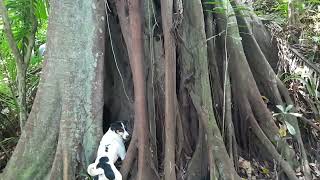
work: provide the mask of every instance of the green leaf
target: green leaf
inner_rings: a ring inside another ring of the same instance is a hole
[[[287,113],[289,114],[296,117],[302,117],[303,115],[299,113]]]
[[[38,0],[36,6],[36,17],[37,15],[38,19],[47,20],[48,16],[48,14],[45,2],[44,0]]]
[[[287,106],[285,110],[286,112],[290,111],[293,107],[293,105],[291,104]]]
[[[291,124],[286,121],[285,122],[285,123],[289,132],[291,135],[295,135],[296,134],[296,130],[295,129]]]
[[[302,75],[296,74],[292,74],[290,75],[283,80],[283,82],[286,82],[292,80],[298,80],[302,81],[304,79],[300,76]]]
[[[281,105],[276,105],[276,106],[281,112],[285,112],[284,107]]]

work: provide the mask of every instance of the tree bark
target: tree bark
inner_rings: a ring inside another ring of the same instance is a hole
[[[165,149],[164,168],[165,180],[171,180],[176,178],[175,167],[176,167],[175,160],[176,121],[176,93],[176,58],[175,39],[173,35],[174,28],[172,23],[173,19],[173,1],[169,0],[161,0],[161,11],[163,30],[164,37],[165,71]]]
[[[145,87],[146,87],[144,78],[145,78],[144,74],[143,61],[144,54],[142,20],[141,7],[142,3],[138,0],[133,0],[128,2],[129,7],[130,21],[131,43],[127,45],[131,46],[132,53],[130,57],[130,63],[132,71],[134,86],[134,93],[135,125],[135,129],[137,133],[138,139],[138,169],[137,180],[152,179],[151,165],[149,165],[151,159],[151,153],[149,150],[149,123],[147,118],[146,93]]]
[[[14,152],[6,168],[2,177],[9,180],[23,179],[75,179],[75,175],[85,171],[87,165],[94,160],[96,149],[102,135],[102,117],[103,97],[102,93],[103,83],[102,78],[104,54],[104,25],[105,21],[103,5],[102,1],[93,0],[83,1],[70,1],[51,1],[51,14],[49,22],[47,49],[47,54],[39,87],[31,113]]]

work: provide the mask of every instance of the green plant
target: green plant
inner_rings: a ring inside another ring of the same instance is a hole
[[[20,112],[22,107],[28,112],[30,109],[34,98],[30,97],[35,95],[36,88],[39,81],[39,74],[33,72],[40,72],[36,69],[41,69],[42,59],[35,50],[43,43],[45,42],[48,16],[48,0],[32,0],[28,1],[22,0],[4,0],[5,9],[7,10],[7,13],[1,11],[2,16],[0,16],[0,65],[0,92],[6,96],[10,97],[10,104],[14,104],[16,106],[9,109],[17,114]],[[4,31],[5,19],[9,19],[10,27],[13,37],[13,39],[9,37],[8,31]],[[25,90],[24,91],[25,95],[18,92],[19,84],[22,80],[25,81]],[[3,108],[9,107],[8,101],[1,100]],[[22,98],[26,103],[21,103]],[[37,32],[33,32],[35,27]],[[14,117],[13,121],[19,117]],[[16,46],[17,51],[14,50]]]
[[[30,111],[38,84],[39,80],[39,73],[41,69],[43,58],[38,55],[37,50],[40,45],[46,41],[46,34],[48,15],[48,4],[47,0],[33,0],[29,1],[21,0],[4,0],[4,3],[8,12],[8,16],[10,20],[11,29],[15,43],[16,43],[19,53],[24,56],[28,48],[32,26],[32,18],[35,17],[37,22],[37,30],[35,34],[34,45],[27,66],[25,79],[26,83],[26,108],[28,112]],[[0,154],[10,154],[18,139],[20,133],[19,124],[19,119],[20,105],[18,99],[17,61],[9,44],[7,35],[4,30],[4,20],[0,9],[0,147]],[[0,157],[0,161],[6,161],[9,157],[4,158]],[[32,16],[32,10],[34,10],[34,16]],[[3,166],[4,163],[0,162]]]
[[[286,76],[283,80],[284,83],[286,83],[289,81],[296,80],[300,82],[305,88],[308,95],[312,98],[316,99],[320,98],[320,96],[319,98],[320,93],[318,90],[320,83],[319,85],[319,80],[318,78],[311,75],[311,73],[304,73],[300,74],[290,74]]]
[[[291,118],[288,116],[302,117],[302,114],[293,112],[290,112],[290,111],[293,107],[293,105],[284,106],[282,105],[276,105],[276,107],[281,111],[278,113],[274,113],[273,116],[278,116],[282,117],[280,119],[285,123],[286,127],[291,135],[295,135],[296,133],[296,131],[294,127],[288,122],[288,118]]]

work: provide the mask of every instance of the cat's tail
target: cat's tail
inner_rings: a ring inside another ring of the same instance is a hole
[[[96,166],[96,163],[93,163],[89,165],[87,169],[88,174],[91,176],[95,176],[99,175],[104,174],[104,172],[102,168],[96,168],[97,164]]]

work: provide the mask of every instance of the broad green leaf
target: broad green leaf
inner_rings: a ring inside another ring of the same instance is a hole
[[[285,112],[284,107],[281,105],[276,105],[276,106],[281,112]]]
[[[296,134],[296,130],[295,129],[291,124],[286,121],[285,122],[285,123],[289,132],[291,135],[295,135]]]
[[[287,106],[285,110],[286,112],[290,111],[293,107],[293,105],[291,104]]]

